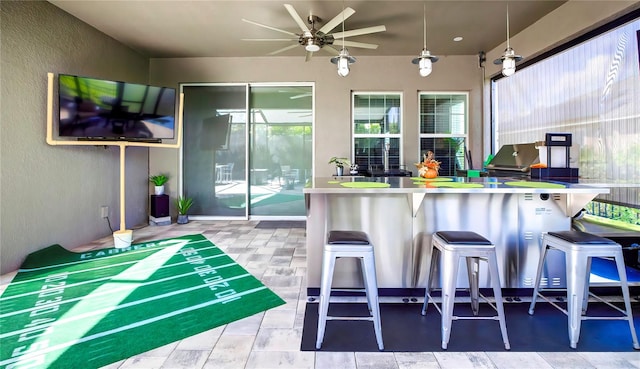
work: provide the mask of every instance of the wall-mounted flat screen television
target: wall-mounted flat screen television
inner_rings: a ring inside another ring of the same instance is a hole
[[[60,137],[75,137],[79,139],[112,140],[137,140],[158,142],[162,139],[173,139],[175,129],[176,89],[70,75],[60,74],[58,79],[59,111],[59,128],[58,133]]]

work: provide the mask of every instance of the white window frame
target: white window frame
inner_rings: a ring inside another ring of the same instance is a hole
[[[355,159],[355,140],[361,138],[383,138],[385,139],[390,138],[399,140],[399,162],[402,167],[403,161],[403,139],[402,134],[404,127],[403,110],[403,93],[400,91],[352,91],[351,96],[351,123],[352,142],[351,157],[352,163]],[[372,96],[393,95],[397,95],[400,101],[399,112],[400,110],[399,132],[395,134],[386,133],[374,134],[369,133],[365,134],[355,132],[355,98],[360,95],[361,96]]]
[[[424,138],[462,138],[464,142],[465,159],[468,148],[469,116],[469,92],[461,91],[418,91],[418,114],[417,118],[419,135],[418,140],[418,150],[417,157],[421,158],[422,153],[421,140]],[[436,133],[421,133],[422,119],[423,112],[421,110],[422,106],[421,102],[423,96],[436,96],[438,95],[455,95],[464,96],[465,100],[464,123],[464,133],[461,134],[457,133],[452,134]],[[466,160],[463,160],[462,169],[466,169],[467,164]]]

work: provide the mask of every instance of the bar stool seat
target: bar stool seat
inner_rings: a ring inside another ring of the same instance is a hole
[[[441,321],[442,349],[446,350],[450,336],[452,320],[468,319],[499,320],[503,340],[506,350],[510,350],[510,345],[507,333],[505,316],[502,301],[502,296],[495,249],[495,245],[490,241],[475,232],[463,231],[438,231],[433,234],[431,251],[428,255],[427,260],[428,271],[422,315],[425,315],[430,300],[442,316]],[[457,278],[460,260],[463,256],[466,261],[469,281],[472,312],[474,316],[454,316],[453,311],[455,300]],[[495,299],[495,305],[486,299],[479,291],[479,260],[487,261]],[[430,295],[433,281],[433,272],[438,261],[440,255],[440,264],[442,291],[442,309],[438,306]],[[483,298],[497,312],[497,316],[478,316],[479,308],[479,297]]]
[[[582,320],[628,320],[634,349],[640,349],[633,320],[627,279],[621,245],[609,239],[581,231],[562,231],[558,232],[549,232],[543,235],[543,248],[538,265],[532,300],[528,314],[533,315],[537,297],[541,297],[568,316],[568,330],[571,349],[576,348],[579,338]],[[591,268],[591,261],[593,257],[614,258],[624,299],[625,311],[589,292],[589,283]],[[541,275],[549,248],[565,252],[567,295],[567,310],[563,308],[543,295],[540,286]],[[586,316],[589,296],[593,297],[620,312],[623,316],[611,317]]]
[[[328,233],[326,244],[323,249],[323,258],[321,284],[319,300],[317,337],[316,344],[316,349],[320,349],[323,342],[327,320],[367,320],[373,322],[377,342],[379,350],[384,350],[382,337],[376,271],[375,266],[374,249],[366,232],[357,231],[333,230]],[[370,316],[364,317],[330,316],[328,312],[331,296],[331,292],[338,290],[332,288],[332,282],[336,259],[346,257],[359,259],[361,263],[364,285],[365,289],[341,289],[349,291],[364,291],[366,295]]]

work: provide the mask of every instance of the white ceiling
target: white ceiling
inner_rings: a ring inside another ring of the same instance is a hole
[[[265,56],[271,52],[292,44],[293,42],[268,42],[242,41],[243,38],[283,38],[285,34],[244,22],[243,18],[298,34],[301,30],[282,4],[290,3],[304,20],[310,13],[323,19],[318,28],[341,12],[344,6],[354,9],[356,13],[345,20],[345,30],[381,25],[387,26],[385,32],[346,38],[346,40],[378,44],[377,50],[349,47],[350,54],[358,56],[418,55],[423,48],[423,3],[427,9],[427,45],[432,54],[439,56],[450,55],[474,55],[481,51],[490,51],[506,41],[506,12],[509,5],[510,35],[514,35],[564,3],[566,1],[524,0],[500,1],[479,0],[461,1],[454,0],[442,1],[347,0],[343,1],[329,0],[283,1],[209,0],[191,1],[183,0],[75,1],[63,0],[49,0],[49,2],[97,29],[149,57],[248,57]],[[305,57],[305,50],[300,46],[276,55]],[[326,51],[321,49],[317,54],[323,56],[331,55]],[[453,42],[455,36],[464,37],[461,42]],[[342,31],[339,24],[332,32]],[[511,44],[513,48],[517,51],[517,45]]]

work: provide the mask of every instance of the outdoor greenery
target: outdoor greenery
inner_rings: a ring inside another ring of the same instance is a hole
[[[623,224],[640,226],[640,209],[633,208],[614,204],[592,201],[587,206],[587,210],[589,214]]]

